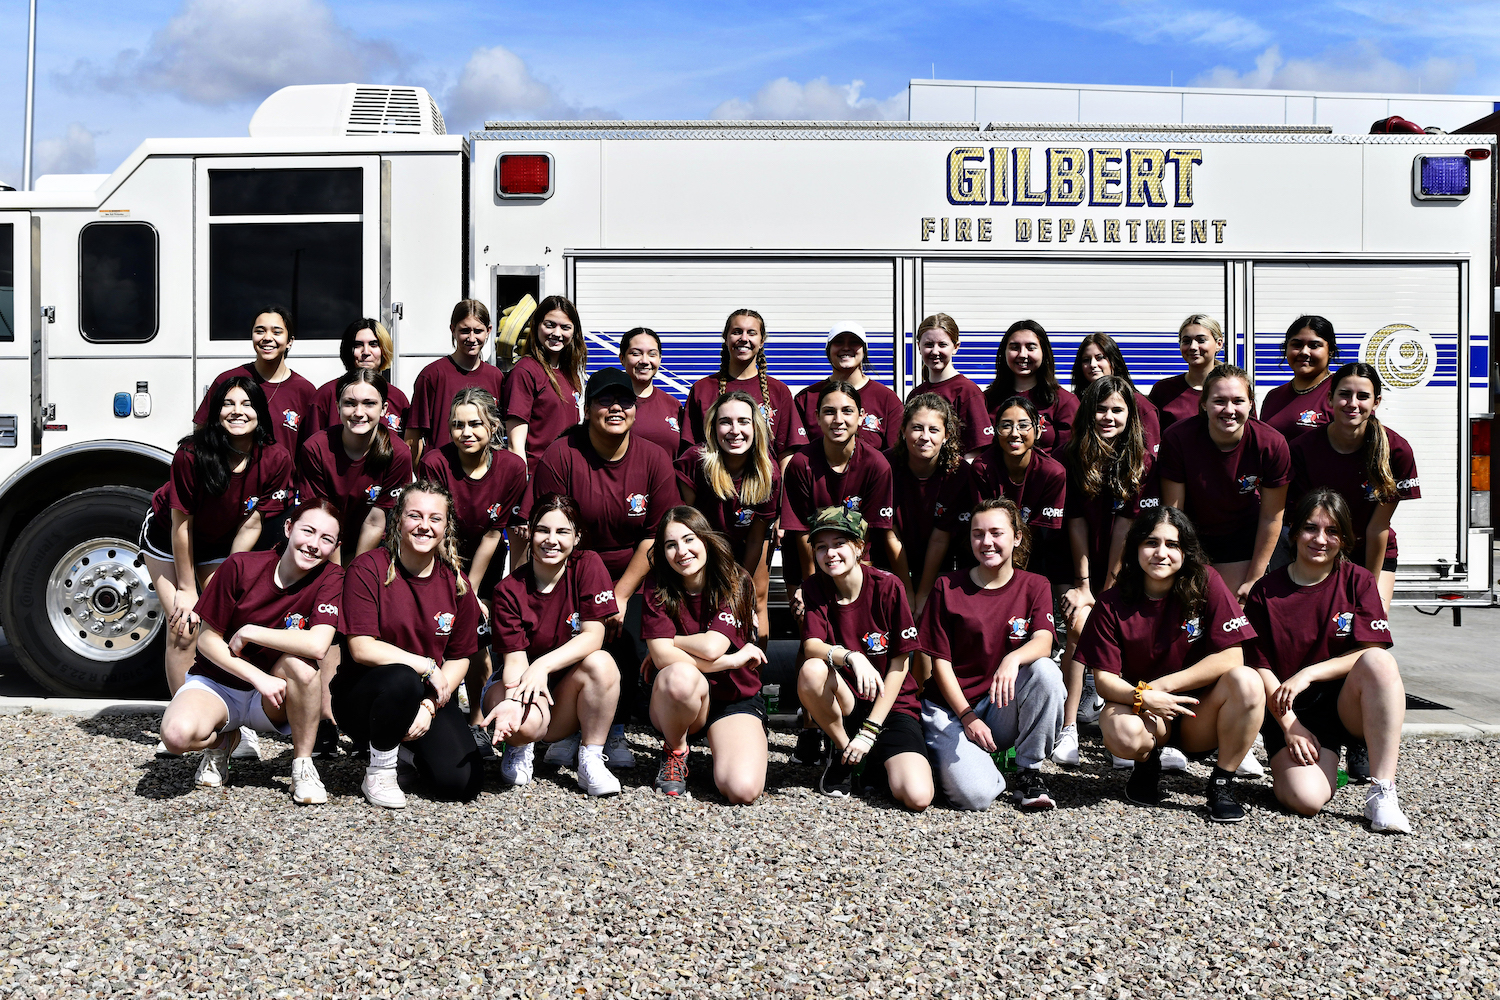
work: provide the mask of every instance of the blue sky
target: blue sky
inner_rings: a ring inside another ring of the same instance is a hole
[[[242,135],[257,103],[280,85],[323,82],[392,82],[423,85],[434,93],[453,130],[478,126],[486,118],[904,117],[907,81],[934,73],[941,78],[1142,85],[1193,84],[1299,89],[1500,94],[1500,3],[1454,0],[1443,4],[1340,0],[1247,3],[1186,0],[1108,0],[910,3],[781,3],[549,2],[274,0],[40,0],[36,171],[110,172],[141,139],[155,136]],[[0,180],[19,181],[23,125],[26,0],[0,5]]]

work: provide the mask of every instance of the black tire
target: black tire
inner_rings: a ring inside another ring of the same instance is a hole
[[[121,559],[131,559],[151,495],[143,490],[126,487],[103,487],[77,492],[47,508],[26,526],[9,553],[0,581],[0,621],[22,667],[33,679],[57,695],[81,697],[165,697],[164,630],[154,622],[155,636],[132,647],[130,654],[115,660],[89,656],[66,642],[48,612],[47,591],[52,575],[67,555],[81,545],[96,539],[129,540]]]

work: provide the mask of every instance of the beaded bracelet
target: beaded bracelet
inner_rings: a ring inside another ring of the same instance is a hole
[[[1151,686],[1144,681],[1140,681],[1136,686],[1132,703],[1132,708],[1135,714],[1140,715],[1144,709],[1143,696],[1145,691],[1153,690]]]

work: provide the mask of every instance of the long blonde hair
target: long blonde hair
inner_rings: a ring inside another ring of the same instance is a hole
[[[442,484],[430,479],[419,479],[403,488],[393,515],[394,525],[388,526],[384,541],[384,547],[390,555],[390,562],[384,582],[387,587],[394,581],[401,556],[400,523],[411,497],[415,494],[426,494],[444,498],[448,508],[443,538],[436,554],[453,572],[455,580],[455,596],[461,596],[468,592],[469,585],[464,573],[458,551],[457,528],[453,511],[453,500],[451,494]]]
[[[770,433],[769,423],[761,409],[747,393],[736,390],[720,396],[709,409],[705,418],[704,439],[700,457],[705,482],[722,501],[736,497],[733,478],[725,465],[716,434],[716,420],[722,406],[728,402],[742,402],[750,408],[754,430],[754,441],[738,492],[738,502],[752,507],[770,500],[774,483],[774,468],[769,449]]]

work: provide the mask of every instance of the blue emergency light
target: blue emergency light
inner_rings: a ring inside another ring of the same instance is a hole
[[[132,409],[131,395],[126,392],[117,392],[113,398],[113,413],[115,417],[122,418],[130,416]]]
[[[1468,197],[1470,190],[1470,159],[1467,155],[1451,156],[1419,156],[1415,158],[1413,170],[1413,196],[1419,200],[1462,200]]]

